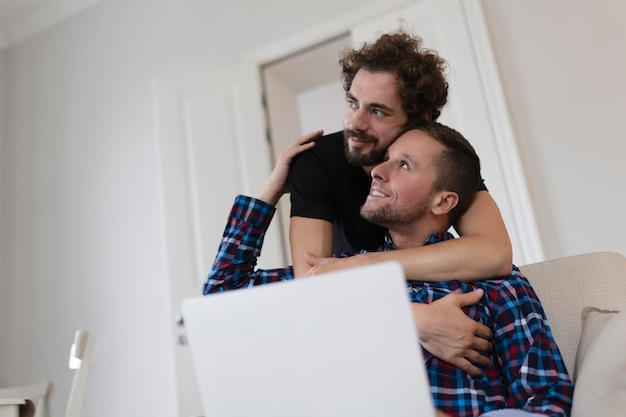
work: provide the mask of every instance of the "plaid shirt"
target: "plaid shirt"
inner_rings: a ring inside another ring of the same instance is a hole
[[[516,409],[521,411],[517,415],[530,415],[535,414],[557,417],[569,416],[573,392],[573,388],[560,353],[555,343],[542,307],[531,285],[515,265],[511,275],[503,279],[463,282],[457,280],[438,282],[406,281],[411,302],[431,303],[452,292],[463,293],[479,288],[484,289],[485,294],[481,302],[463,309],[469,317],[490,327],[494,334],[494,348],[490,355],[491,362],[478,377],[474,377],[423,350],[424,359],[428,373],[435,407],[453,416],[475,416],[498,409]],[[232,208],[216,258],[202,291],[205,295],[234,289],[293,279],[292,267],[265,270],[255,269],[265,234],[275,211],[273,207],[250,197],[238,196]],[[432,235],[425,244],[431,244],[452,238],[447,232]],[[387,236],[381,251],[392,250],[391,238]]]

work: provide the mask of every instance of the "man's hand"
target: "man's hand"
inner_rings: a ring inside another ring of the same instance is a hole
[[[474,376],[480,375],[481,371],[479,367],[489,365],[490,358],[482,354],[491,351],[493,346],[491,341],[493,336],[491,330],[486,326],[471,319],[462,311],[461,307],[476,304],[483,297],[483,290],[479,289],[465,294],[452,293],[430,304],[412,303],[413,313],[421,344],[431,353],[438,358],[443,360]]]
[[[275,166],[266,183],[258,196],[259,199],[273,206],[275,206],[282,195],[289,192],[287,181],[288,174],[290,165],[294,158],[300,153],[312,148],[315,144],[314,139],[318,138],[324,131],[318,130],[303,136],[297,139],[281,152],[276,162]]]
[[[306,252],[304,255],[306,260],[311,267],[307,272],[305,276],[310,276],[333,272],[350,268],[366,265],[365,258],[362,256],[358,255],[342,258],[329,257],[325,258],[318,257],[310,253]]]

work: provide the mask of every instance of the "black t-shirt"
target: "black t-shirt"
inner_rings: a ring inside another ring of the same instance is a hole
[[[360,215],[360,209],[369,192],[371,179],[361,167],[354,167],[347,162],[344,152],[343,131],[317,138],[317,142],[314,148],[299,155],[292,161],[289,177],[291,192],[291,216],[295,216],[327,220],[334,224],[334,234],[333,251],[335,255],[352,254],[363,249],[374,251],[383,243],[385,229],[363,219]]]

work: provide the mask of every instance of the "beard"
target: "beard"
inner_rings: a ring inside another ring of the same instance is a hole
[[[377,149],[376,146],[378,145],[379,141],[378,137],[353,130],[346,129],[344,132],[344,150],[347,161],[352,165],[362,167],[376,165],[382,161],[386,153],[386,149]],[[348,141],[349,137],[353,137],[370,142],[373,146],[373,149],[368,152],[364,152],[361,148],[350,148]]]
[[[373,208],[368,207],[367,202],[361,207],[360,212],[361,216],[366,220],[370,222],[389,229],[400,227],[412,224],[418,220],[424,217],[428,209],[429,203],[429,197],[417,202],[412,207],[401,210],[389,204]]]

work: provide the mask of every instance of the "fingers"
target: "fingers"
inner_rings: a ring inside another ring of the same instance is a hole
[[[481,337],[475,337],[471,347],[474,351],[482,353],[486,353],[490,352],[493,348],[493,344],[490,339],[485,338]]]
[[[304,151],[311,148],[315,145],[314,139],[320,136],[323,132],[321,129],[310,133],[299,138],[290,144],[286,149],[282,151],[266,183],[257,198],[273,206],[275,206],[282,195],[289,192],[287,181],[289,166],[295,156]]]
[[[445,354],[437,355],[433,352],[430,352],[434,355],[467,373],[473,376],[479,376],[482,372],[481,368],[490,364],[490,358],[474,350],[467,350],[462,353],[454,354],[448,351]]]
[[[313,266],[317,265],[320,261],[320,258],[308,252],[306,252],[305,251],[304,256],[306,260],[309,265]]]
[[[487,366],[490,362],[490,358],[479,353],[475,351],[467,351],[464,356],[457,356],[447,359],[446,361],[462,370],[463,371],[473,376],[480,376],[482,372],[481,368]]]
[[[465,359],[470,362],[472,366],[477,367],[484,367],[490,364],[490,359],[489,357],[479,353],[480,352],[473,351],[469,351],[466,355]]]
[[[319,138],[324,132],[323,130],[317,130],[300,137],[294,141],[286,148],[280,153],[279,159],[276,164],[277,165],[282,164],[289,165],[294,157],[300,153],[312,148],[315,144],[315,139]]]
[[[318,130],[309,133],[299,138],[295,141],[295,143],[302,144],[306,144],[312,142],[323,134],[323,130]]]
[[[477,377],[481,375],[481,370],[479,367],[475,366],[470,362],[466,360],[456,366],[459,368],[472,376]]]
[[[493,339],[493,333],[490,328],[483,324],[479,323],[477,323],[477,325],[476,329],[474,333],[477,337],[482,339],[486,343],[491,344],[489,341]]]
[[[449,294],[445,297],[451,297],[451,301],[460,307],[460,308],[476,304],[481,300],[484,295],[484,290],[479,288],[470,292],[461,294],[455,293]],[[474,332],[474,334],[478,337],[490,340],[494,337],[489,327],[483,324],[477,323],[477,326]]]
[[[473,305],[480,301],[484,294],[484,290],[479,288],[467,293],[459,294],[455,294],[460,307],[463,307]]]
[[[311,132],[295,140],[286,150],[293,152],[298,153],[313,146],[315,142],[315,140],[321,136],[323,132],[321,129],[317,131]]]
[[[420,318],[429,317],[427,324],[423,324],[423,320],[416,320],[421,344],[435,356],[455,366],[471,375],[476,376],[481,374],[481,368],[490,363],[490,357],[486,355],[493,349],[492,339],[493,335],[490,328],[470,318],[463,311],[461,307],[479,302],[484,295],[484,291],[480,289],[466,293],[452,293],[427,305],[435,312],[421,311]],[[424,311],[424,306],[419,309]]]

